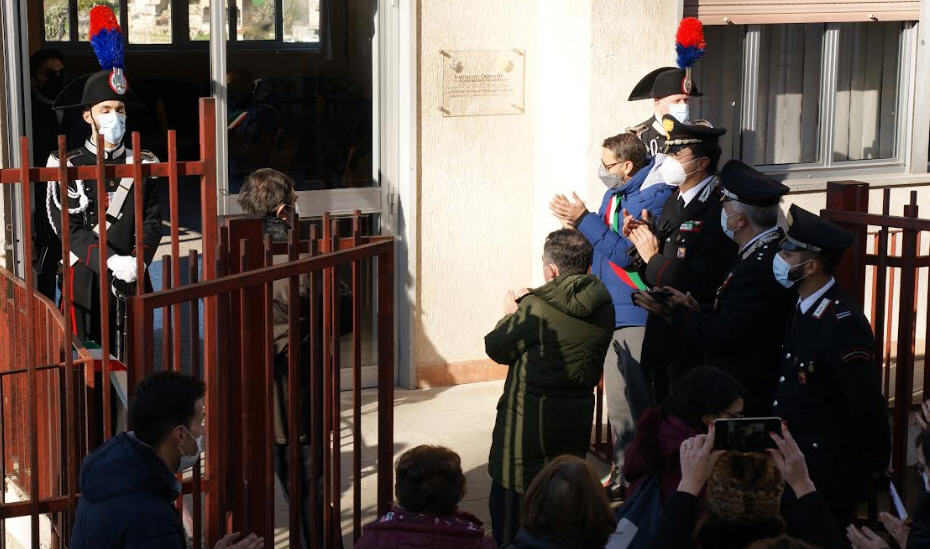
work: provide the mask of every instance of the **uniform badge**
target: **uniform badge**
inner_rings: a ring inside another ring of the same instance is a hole
[[[121,68],[113,68],[108,78],[108,82],[109,86],[113,92],[119,95],[124,95],[129,87]]]
[[[801,371],[803,372],[798,372],[798,381],[800,385],[807,385],[808,374],[809,373]]]
[[[812,316],[816,319],[820,319],[826,309],[830,303],[830,299],[822,299],[819,303]]]
[[[677,259],[683,259],[685,258],[687,249],[684,247],[680,247],[677,249],[677,253],[676,255]]]
[[[703,221],[696,220],[684,221],[680,226],[679,230],[683,232],[701,232],[703,227]]]

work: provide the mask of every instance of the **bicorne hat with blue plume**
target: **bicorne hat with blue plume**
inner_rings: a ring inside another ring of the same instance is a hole
[[[652,71],[641,79],[634,87],[628,99],[629,101],[651,98],[657,99],[678,94],[685,94],[696,97],[701,95],[691,75],[692,68],[697,60],[703,56],[705,47],[702,23],[695,18],[683,18],[676,33],[676,41],[677,67],[661,67]]]
[[[89,41],[95,53],[102,70],[76,78],[65,87],[55,100],[52,108],[59,109],[93,106],[103,101],[112,100],[124,101],[129,91],[128,83],[124,71],[124,39],[122,30],[111,8],[107,6],[97,5],[90,10],[90,26]]]

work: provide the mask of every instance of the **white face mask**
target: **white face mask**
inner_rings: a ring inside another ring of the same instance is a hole
[[[685,124],[689,123],[690,119],[690,114],[689,105],[686,103],[675,103],[668,105],[669,116],[670,115],[677,119],[680,123]]]
[[[111,112],[103,114],[97,116],[96,120],[97,130],[99,134],[103,135],[106,142],[112,144],[117,144],[121,142],[125,133],[125,127],[126,115],[112,110]]]
[[[684,183],[689,175],[694,172],[685,173],[683,164],[671,156],[667,156],[663,161],[659,168],[660,174],[664,183],[673,187],[677,187]],[[698,159],[694,158],[684,164],[689,164]]]
[[[721,208],[721,226],[723,231],[729,239],[734,239],[735,232],[736,231],[728,228],[728,219],[733,216],[738,214],[734,213],[728,215],[725,210],[726,209]]]
[[[190,455],[185,454],[183,449],[179,447],[181,454],[177,471],[175,472],[180,473],[193,467],[200,458],[202,451],[202,444],[203,436],[197,437],[193,437],[192,433],[185,427],[184,428],[185,432],[195,441],[196,445],[195,453]]]

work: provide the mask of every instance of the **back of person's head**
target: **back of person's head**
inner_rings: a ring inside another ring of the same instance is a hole
[[[576,229],[561,229],[548,234],[544,246],[544,261],[557,267],[560,275],[574,275],[587,273],[592,263],[593,248],[584,235]]]
[[[159,371],[151,374],[140,382],[129,404],[129,415],[130,427],[139,440],[154,448],[160,445],[175,427],[180,425],[189,426],[195,415],[195,403],[204,397],[206,388],[204,382],[187,375],[170,371]]]
[[[648,153],[645,145],[641,139],[631,132],[624,132],[607,138],[602,142],[602,147],[610,150],[616,157],[618,162],[623,162],[630,161],[633,165],[633,174],[646,165],[648,158]]]
[[[565,455],[556,458],[538,473],[528,488],[521,504],[521,525],[527,531],[536,535],[549,535],[560,539],[604,545],[613,529],[613,515],[603,489],[590,466],[580,457]]]
[[[711,367],[698,367],[691,370],[677,381],[662,406],[663,414],[667,416],[675,416],[699,432],[707,432],[706,419],[711,418],[718,418],[726,416],[728,411],[744,396],[745,392],[738,381],[724,371]]]
[[[396,466],[395,494],[399,505],[408,511],[439,516],[446,516],[455,513],[458,504],[465,495],[465,477],[462,471],[460,456],[453,451],[442,446],[422,445],[406,451],[399,459]]]
[[[800,540],[787,535],[783,535],[773,538],[769,538],[757,541],[750,545],[747,549],[816,549],[812,545]]]
[[[238,199],[239,203],[245,212],[260,217],[267,217],[277,215],[281,207],[287,205],[292,205],[295,197],[294,190],[295,185],[293,179],[278,170],[267,168],[261,168],[250,173],[246,178],[240,191]]]
[[[746,524],[760,523],[780,518],[780,508],[784,482],[781,474],[771,457],[765,454],[729,451],[725,453],[717,460],[707,481],[705,501],[709,516],[727,522]]]

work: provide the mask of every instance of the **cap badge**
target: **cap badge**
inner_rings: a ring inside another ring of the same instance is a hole
[[[112,68],[108,80],[109,86],[113,92],[119,95],[123,95],[127,92],[128,86],[126,79],[121,68]]]

